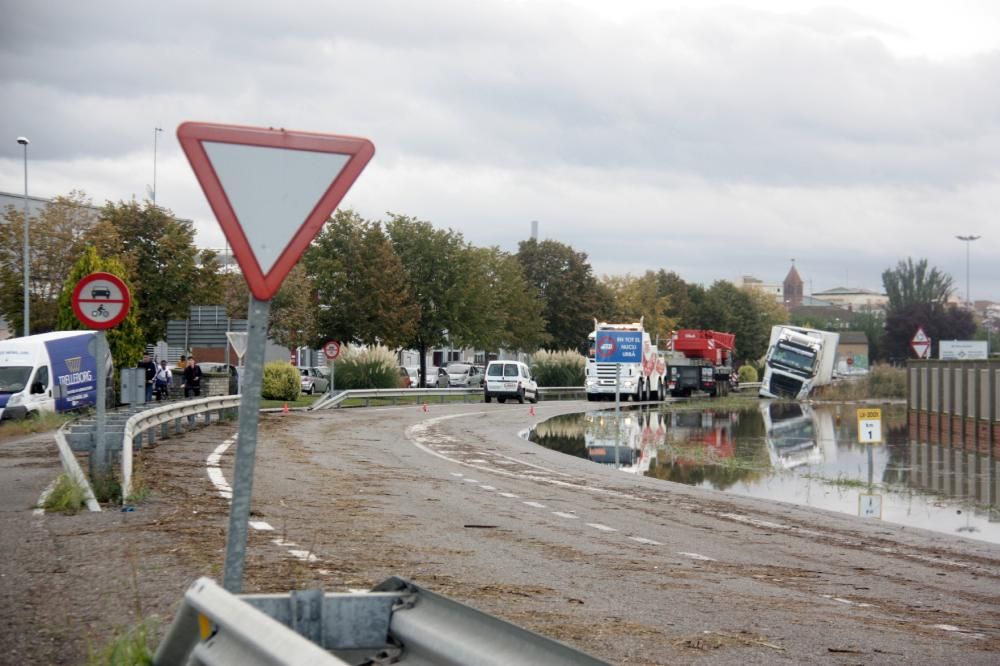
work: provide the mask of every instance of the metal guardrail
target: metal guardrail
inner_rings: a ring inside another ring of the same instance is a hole
[[[156,666],[177,664],[225,666],[230,664],[244,666],[380,664],[477,664],[487,666],[534,664],[541,666],[602,666],[606,662],[414,585],[394,576],[367,593],[325,594],[320,589],[282,594],[232,595],[206,577],[198,579],[185,594],[183,603],[154,658]]]
[[[82,470],[67,440],[65,432],[72,422],[68,422],[56,430],[54,437],[64,472],[84,490],[84,499],[89,511],[100,512],[101,508],[95,497],[89,482]]]
[[[131,493],[131,489],[134,445],[137,441],[141,444],[141,436],[147,433],[148,443],[155,441],[155,427],[161,426],[161,437],[167,437],[170,423],[174,423],[176,434],[182,432],[182,419],[187,419],[188,423],[192,424],[196,415],[205,414],[205,424],[211,423],[211,413],[216,412],[220,420],[225,411],[237,408],[240,402],[240,395],[222,395],[171,403],[140,412],[129,418],[125,424],[121,457],[121,473],[122,501],[124,505]]]
[[[461,396],[463,403],[482,401],[484,393],[483,388],[432,388],[428,389],[408,388],[391,389],[348,390],[325,396],[311,406],[310,410],[328,409],[341,407],[344,401],[350,399],[362,399],[366,408],[374,400],[385,400],[395,405],[406,399],[415,399],[418,403],[429,398],[437,398],[440,403],[446,403],[450,397]],[[581,398],[585,397],[585,389],[581,387],[539,387],[539,400]]]

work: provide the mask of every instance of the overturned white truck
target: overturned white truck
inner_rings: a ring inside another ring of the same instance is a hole
[[[815,387],[827,384],[832,381],[836,351],[840,334],[808,328],[781,325],[772,327],[770,342],[765,361],[765,367],[759,395],[766,398],[806,399]]]

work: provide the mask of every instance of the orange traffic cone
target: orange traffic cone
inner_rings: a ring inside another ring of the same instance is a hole
[[[529,415],[534,416],[536,415],[534,404],[529,407]]]
[[[428,412],[428,405],[425,401],[422,405],[422,411],[424,412]]]
[[[282,410],[282,414],[284,415],[288,413],[289,413],[289,408],[287,403],[284,403]]]

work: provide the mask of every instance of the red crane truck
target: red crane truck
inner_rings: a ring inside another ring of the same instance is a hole
[[[681,329],[675,332],[671,340],[671,349],[667,361],[667,386],[672,396],[690,396],[693,391],[704,391],[713,397],[727,395],[729,391],[729,382],[732,371],[732,355],[735,345],[735,334],[706,330]]]

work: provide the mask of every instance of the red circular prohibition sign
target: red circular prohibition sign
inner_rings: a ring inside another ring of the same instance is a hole
[[[130,292],[125,284],[118,276],[104,272],[96,272],[83,277],[76,285],[71,297],[71,301],[74,313],[83,324],[92,329],[107,329],[116,326],[126,318],[131,304]]]
[[[595,352],[598,359],[602,358],[607,358],[613,356],[617,349],[617,347],[614,336],[606,335],[598,340]],[[611,348],[607,351],[604,351],[605,344]]]

